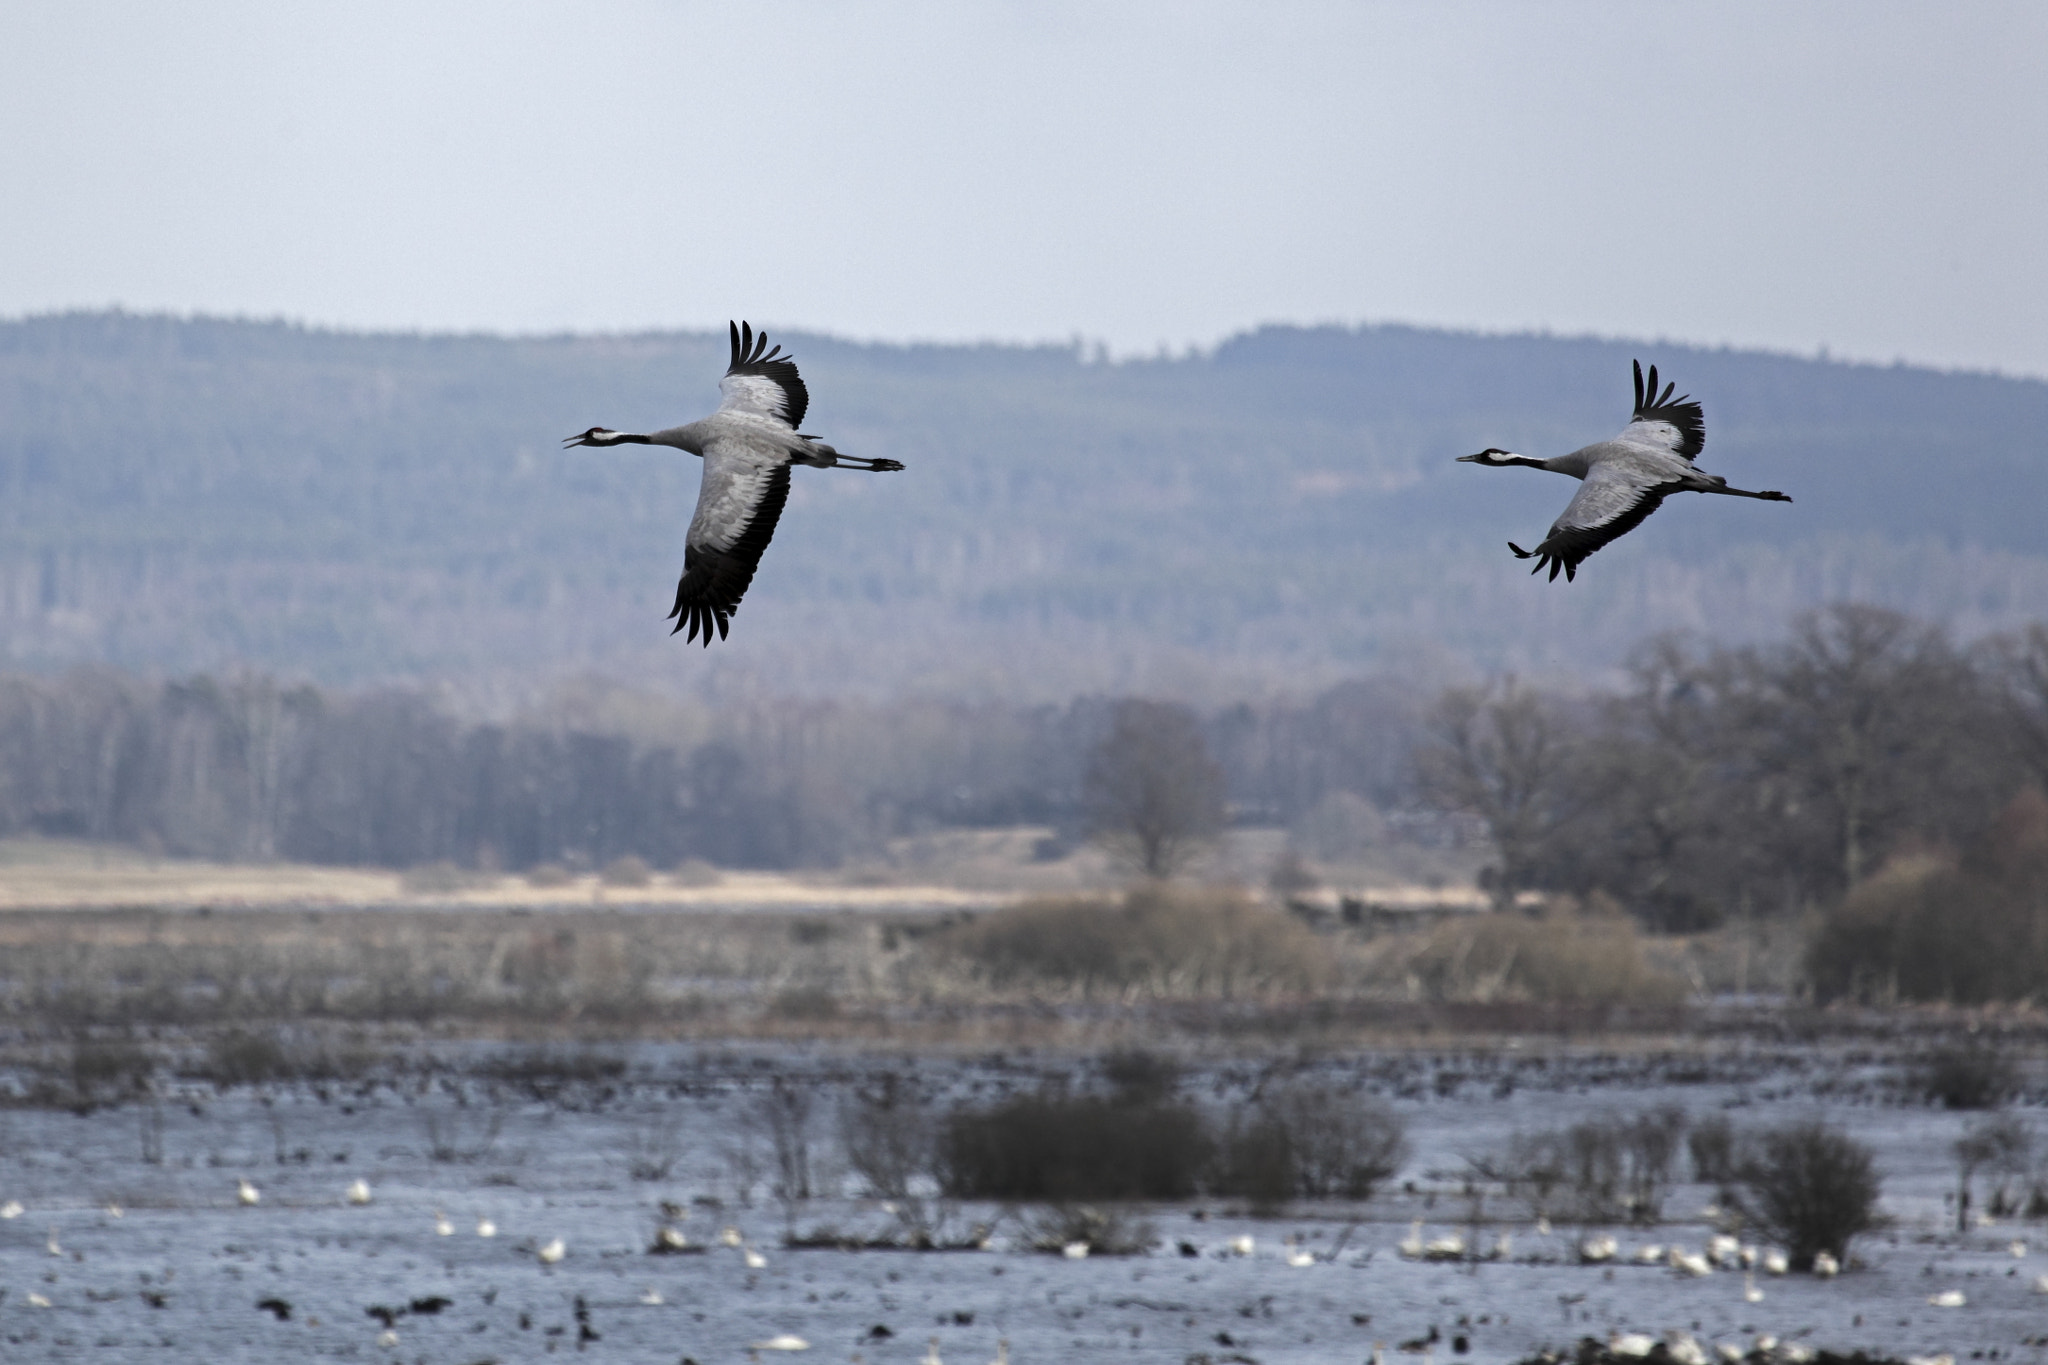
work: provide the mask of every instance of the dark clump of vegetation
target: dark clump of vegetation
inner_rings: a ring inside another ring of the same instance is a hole
[[[1269,1086],[1218,1130],[1208,1115],[1176,1097],[1177,1068],[1169,1061],[1144,1053],[1123,1053],[1106,1058],[1103,1071],[1117,1088],[1111,1095],[1073,1095],[1054,1089],[982,1109],[958,1109],[944,1126],[938,1156],[942,1183],[948,1196],[1071,1204],[1080,1201],[1186,1198],[1198,1192],[1249,1200],[1257,1207],[1277,1207],[1294,1198],[1364,1199],[1399,1169],[1409,1154],[1404,1125],[1395,1113],[1368,1097],[1305,1083]]]
[[[1981,1172],[1991,1177],[1992,1188],[1986,1211],[1994,1217],[2006,1217],[2022,1211],[2032,1200],[2022,1201],[2014,1196],[2015,1183],[2024,1183],[2031,1171],[2032,1134],[2025,1122],[2012,1114],[1997,1114],[1975,1122],[1953,1145],[1959,1175],[1956,1202],[1958,1232],[1969,1229],[1974,1177]]]
[[[1223,1140],[1209,1185],[1214,1193],[1245,1198],[1262,1208],[1278,1207],[1293,1198],[1365,1200],[1401,1167],[1409,1155],[1404,1124],[1391,1110],[1369,1098],[1319,1086],[1297,1085],[1273,1088],[1231,1124]]]
[[[1695,1181],[1722,1187],[1728,1185],[1736,1174],[1737,1150],[1733,1127],[1727,1116],[1716,1114],[1692,1123],[1686,1139]]]
[[[1991,1043],[1974,1040],[1937,1048],[1928,1055],[1917,1069],[1917,1087],[1928,1099],[1950,1109],[1975,1110],[1995,1108],[2004,1103],[2018,1085],[2017,1071],[2011,1057]]]
[[[1026,1220],[1025,1237],[1034,1250],[1060,1253],[1076,1243],[1086,1246],[1090,1255],[1137,1255],[1145,1253],[1158,1239],[1152,1223],[1118,1209],[1101,1209],[1091,1206],[1056,1205],[1037,1212]]]
[[[864,1181],[870,1195],[898,1201],[909,1197],[911,1180],[929,1170],[933,1156],[928,1117],[909,1082],[894,1072],[883,1075],[878,1082],[858,1091],[840,1107],[839,1118],[841,1146],[848,1165]]]
[[[1747,1220],[1785,1246],[1794,1269],[1810,1269],[1816,1255],[1824,1250],[1846,1265],[1850,1240],[1883,1224],[1877,1205],[1882,1184],[1870,1149],[1843,1133],[1816,1121],[1767,1130],[1746,1145],[1736,1205]]]
[[[519,1088],[538,1101],[553,1101],[570,1091],[595,1091],[606,1094],[626,1073],[626,1060],[609,1052],[587,1049],[570,1050],[541,1047],[516,1049],[486,1062],[478,1069],[485,1077]]]
[[[126,1039],[81,1039],[73,1044],[70,1061],[70,1101],[76,1108],[87,1109],[103,1104],[116,1103],[146,1092],[156,1067],[156,1059],[144,1046]]]
[[[1875,1003],[1917,999],[1972,1004],[2024,998],[2039,992],[2048,980],[2048,798],[2032,787],[2023,790],[1958,863],[1925,857],[1901,860],[1853,889],[1823,921],[1808,949],[1808,971],[1820,999],[1849,998]]]
[[[1659,1221],[1676,1156],[1688,1122],[1683,1110],[1674,1105],[1628,1114],[1611,1114],[1583,1121],[1564,1129],[1516,1136],[1503,1156],[1477,1163],[1480,1172],[1502,1184],[1510,1196],[1524,1200],[1536,1216],[1564,1215],[1588,1222],[1627,1222],[1646,1225]]]
[[[1188,889],[1155,884],[1134,888],[1117,903],[1090,898],[1033,901],[976,917],[946,932],[939,945],[991,986],[1073,990],[1085,996],[1103,993],[1179,998],[1256,996],[1307,991],[1327,979],[1327,947],[1313,932],[1283,912],[1261,906],[1241,892],[1223,889]]]
[[[215,1036],[208,1045],[202,1073],[218,1085],[248,1085],[288,1079],[299,1073],[300,1067],[285,1044],[273,1034],[233,1030]]]
[[[798,986],[781,991],[769,1002],[769,1013],[776,1018],[796,1022],[821,1023],[838,1019],[842,1013],[839,1001],[829,990],[814,986]]]
[[[941,1133],[938,1160],[942,1189],[951,1197],[1060,1203],[1087,1200],[1173,1200],[1194,1196],[1214,1148],[1200,1113],[1184,1103],[1119,1096],[1075,1096],[1049,1092],[1016,1098],[983,1110],[962,1109],[949,1117]]]

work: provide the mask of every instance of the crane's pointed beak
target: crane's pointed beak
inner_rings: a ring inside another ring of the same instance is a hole
[[[1461,457],[1457,457],[1456,462],[1483,462],[1484,457],[1483,453],[1476,453],[1474,454]]]

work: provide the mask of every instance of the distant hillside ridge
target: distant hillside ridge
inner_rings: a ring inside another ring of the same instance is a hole
[[[1403,326],[1265,327],[1193,356],[1101,363],[1080,347],[859,344],[768,326],[798,358],[814,399],[806,425],[848,452],[903,459],[903,475],[804,470],[728,642],[684,651],[664,625],[699,476],[693,457],[644,448],[561,451],[560,437],[595,424],[644,430],[696,417],[715,404],[727,339],[718,332],[536,337],[345,333],[277,323],[80,312],[0,323],[0,667],[47,670],[100,661],[151,674],[247,667],[339,685],[431,678],[510,688],[590,673],[685,692],[992,693],[1053,698],[1091,689],[1191,693],[1315,685],[1371,668],[1504,669],[1557,677],[1605,673],[1645,634],[1672,628],[1733,640],[1768,635],[1805,607],[1857,598],[1940,619],[1964,636],[2047,616],[2048,383],[1642,342],[1455,333]],[[1453,464],[1486,444],[1549,455],[1613,434],[1628,416],[1630,359],[1641,357],[1706,405],[1705,467],[1743,486],[1784,488],[1792,506],[1682,497],[1587,563],[1575,585],[1530,580],[1505,543],[1539,537],[1573,490],[1558,476]]]

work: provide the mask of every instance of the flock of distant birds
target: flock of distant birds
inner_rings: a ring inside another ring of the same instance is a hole
[[[1715,1233],[1698,1252],[1678,1244],[1646,1243],[1624,1255],[1620,1241],[1609,1233],[1583,1235],[1571,1249],[1574,1260],[1585,1266],[1662,1266],[1691,1279],[1740,1270],[1745,1303],[1758,1304],[1766,1297],[1755,1275],[1785,1276],[1792,1268],[1784,1251],[1745,1242],[1730,1234]],[[1710,1365],[1715,1355],[1727,1363],[1762,1358],[1798,1365],[1816,1358],[1813,1350],[1765,1332],[1750,1345],[1716,1341],[1712,1356],[1704,1342],[1679,1328],[1660,1336],[1616,1331],[1606,1343],[1610,1356],[1645,1359],[1660,1349],[1674,1365]],[[1484,1252],[1475,1249],[1462,1232],[1426,1237],[1424,1221],[1418,1217],[1395,1249],[1403,1259],[1428,1262],[1508,1261],[1513,1258],[1513,1234],[1501,1232]],[[685,1214],[681,1205],[663,1202],[664,1218],[648,1251],[657,1254],[705,1251],[673,1225]],[[727,1226],[717,1234],[718,1244],[739,1252],[748,1270],[765,1270],[769,1262],[734,1226]],[[1335,1259],[1334,1253],[1320,1257],[1290,1237],[1281,1246],[1281,1260],[1290,1267],[1307,1268]],[[805,1351],[811,1343],[786,1331],[749,1344],[749,1353]],[[569,1255],[566,1240],[559,1236],[525,1246],[541,1266],[555,1266]],[[384,1323],[376,1342],[387,1348],[400,1344],[394,1323],[401,1310],[371,1308],[368,1313]],[[1441,1335],[1434,1327],[1428,1335],[1396,1344],[1396,1350],[1430,1360]],[[367,1180],[358,1177],[343,1189],[343,1204],[369,1206],[375,1196]],[[1241,1234],[1227,1240],[1219,1255],[1248,1259],[1258,1252],[1254,1237]],[[1833,1279],[1842,1269],[1838,1258],[1823,1250],[1812,1259],[1811,1274],[1822,1280]],[[262,1203],[262,1190],[246,1177],[236,1180],[236,1203],[249,1208]],[[1963,1308],[1968,1300],[1961,1290],[1949,1289],[1927,1296],[1929,1306]],[[1059,1248],[1065,1260],[1088,1260],[1092,1249],[1087,1241],[1072,1241]],[[432,1213],[435,1234],[452,1237],[457,1228],[438,1207]],[[0,1204],[0,1221],[17,1219],[27,1211],[18,1199]],[[286,1320],[292,1305],[269,1298],[256,1305]],[[46,1245],[51,1257],[66,1256],[57,1227],[51,1226]],[[1909,1357],[1906,1365],[1955,1365],[1952,1356]],[[497,1224],[486,1216],[475,1225],[478,1238],[496,1238]],[[935,1336],[918,1365],[942,1365]],[[663,1296],[651,1286],[638,1297],[642,1306],[662,1306]],[[32,1290],[25,1298],[31,1308],[51,1308],[52,1300]],[[579,1326],[590,1340],[587,1304],[577,1299]],[[2013,1258],[2025,1259],[2030,1248],[2016,1238],[2007,1245]],[[1540,1238],[1554,1236],[1548,1218],[1538,1218],[1534,1229]],[[1185,1240],[1178,1245],[1182,1256],[1200,1256],[1203,1249]],[[1008,1365],[1008,1340],[1002,1339],[994,1365]],[[443,1298],[414,1306],[430,1313],[448,1305]],[[2048,1273],[2033,1281],[2035,1292],[2048,1296]],[[1372,1365],[1384,1365],[1385,1343],[1376,1342]],[[122,1207],[110,1203],[104,1211],[116,1220],[126,1215]],[[1559,1296],[1567,1311],[1586,1295]],[[880,1326],[873,1335],[893,1335]]]
[[[730,363],[720,382],[722,402],[713,415],[646,435],[595,427],[564,441],[568,447],[668,446],[703,458],[699,497],[685,538],[684,567],[669,616],[688,641],[724,638],[784,509],[793,464],[887,472],[905,468],[898,460],[845,456],[816,436],[800,433],[810,398],[793,359],[744,322],[730,323]],[[1634,363],[1635,404],[1629,423],[1613,438],[1543,460],[1492,446],[1459,462],[1543,469],[1581,479],[1581,487],[1533,551],[1508,543],[1513,554],[1572,581],[1585,558],[1642,523],[1670,494],[1693,492],[1790,502],[1783,492],[1742,490],[1694,466],[1704,444],[1704,411],[1689,395],[1674,398],[1675,383],[1660,388],[1657,368]]]

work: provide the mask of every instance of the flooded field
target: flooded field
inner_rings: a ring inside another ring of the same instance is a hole
[[[1067,1360],[1365,1362],[1376,1348],[1491,1363],[1629,1330],[1752,1347],[1759,1335],[1829,1349],[2024,1361],[2048,1359],[2048,1226],[2006,1221],[1956,1234],[1954,1141],[1976,1117],[1930,1107],[1910,1081],[1910,1048],[1740,1043],[1619,1051],[1527,1038],[1470,1051],[1185,1058],[1180,1093],[1222,1114],[1278,1071],[1375,1094],[1405,1119],[1413,1151],[1401,1172],[1365,1205],[1296,1206],[1263,1215],[1214,1199],[1125,1212],[1150,1224],[1145,1254],[1078,1258],[1032,1250],[1035,1210],[940,1203],[927,1183],[909,1208],[866,1197],[840,1152],[834,1114],[844,1098],[894,1073],[930,1115],[1054,1084],[1095,1084],[1092,1060],[1053,1052],[920,1056],[793,1048],[714,1049],[655,1043],[540,1053],[480,1044],[425,1049],[342,1076],[244,1084],[158,1077],[155,1099],[76,1112],[17,1103],[0,1116],[0,1357],[42,1361],[365,1359],[434,1362],[528,1361],[573,1354],[623,1361],[740,1361],[801,1338],[806,1359],[871,1362]],[[1673,1271],[1667,1248],[1705,1249],[1714,1188],[1695,1183],[1682,1154],[1658,1226],[1539,1229],[1525,1202],[1471,1183],[1471,1162],[1502,1150],[1514,1134],[1667,1104],[1747,1131],[1796,1118],[1826,1118],[1876,1150],[1891,1228],[1862,1238],[1841,1277]],[[759,1124],[760,1100],[778,1080],[812,1100],[800,1136],[814,1196],[778,1201],[776,1136]],[[1423,1238],[1461,1236],[1477,1259],[1430,1262],[1401,1254],[1419,1218]],[[899,1237],[912,1211],[953,1251],[839,1249]],[[2016,1116],[2043,1138],[2041,1075],[2026,1070]],[[1602,1230],[1618,1239],[1614,1264],[1579,1264],[1580,1240]],[[1633,1262],[1651,1244],[1667,1250],[1656,1265]]]

